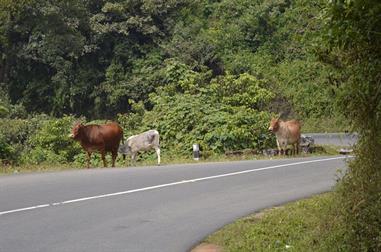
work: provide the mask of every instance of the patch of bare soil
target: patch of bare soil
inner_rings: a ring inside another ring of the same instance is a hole
[[[222,248],[214,244],[205,243],[201,243],[201,244],[192,249],[191,252],[223,252]]]

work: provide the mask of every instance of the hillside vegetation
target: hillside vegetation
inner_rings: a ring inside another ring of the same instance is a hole
[[[285,118],[296,118],[302,121],[304,131],[336,131],[349,129],[340,113],[335,112],[335,98],[339,77],[336,68],[321,61],[316,51],[319,46],[317,42],[322,25],[319,18],[323,3],[305,0],[227,1],[198,0],[156,1],[44,1],[29,0],[17,1],[1,0],[0,15],[3,21],[0,26],[0,106],[0,138],[1,158],[14,164],[52,162],[59,163],[72,162],[83,157],[78,146],[66,139],[73,122],[79,118],[87,122],[94,121],[117,120],[122,124],[126,136],[152,128],[160,130],[163,152],[181,156],[190,154],[192,143],[199,142],[207,156],[233,150],[250,149],[260,150],[274,145],[274,137],[267,132],[269,118],[280,113]]]
[[[190,155],[192,143],[199,142],[205,154],[212,155],[240,149],[263,149],[274,145],[274,138],[266,130],[269,119],[281,113],[284,118],[295,118],[303,121],[303,131],[324,131],[353,130],[360,135],[355,151],[356,158],[351,163],[337,190],[336,201],[340,202],[339,212],[344,220],[345,235],[340,240],[348,251],[381,251],[381,245],[381,94],[381,4],[379,0],[235,0],[64,0],[0,0],[0,158],[3,164],[72,164],[83,161],[84,157],[78,145],[67,138],[74,121],[101,122],[116,120],[123,126],[126,136],[152,128],[160,130],[163,152],[178,157]]]

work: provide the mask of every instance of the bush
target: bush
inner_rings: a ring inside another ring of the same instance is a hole
[[[118,119],[125,131],[126,136],[142,132],[151,129],[157,129],[160,134],[161,147],[169,155],[189,156],[192,151],[192,144],[199,143],[203,153],[209,155],[225,153],[226,151],[248,149],[255,149],[260,150],[275,145],[274,136],[266,131],[271,114],[260,110],[263,104],[273,98],[272,92],[265,88],[266,81],[260,80],[249,74],[243,74],[235,76],[230,74],[213,80],[209,83],[203,83],[201,75],[196,78],[191,72],[178,67],[168,70],[168,80],[172,88],[159,88],[156,94],[151,94],[150,101],[154,108],[150,111],[145,111],[142,103],[135,103],[131,101],[132,113],[118,115]],[[177,72],[178,69],[182,69],[193,78],[180,78],[183,71]],[[181,88],[177,86],[176,80],[180,79]]]
[[[261,80],[252,75],[245,73],[238,76],[228,74],[220,78],[214,79],[211,83],[210,87],[212,92],[212,96],[213,96],[223,104],[227,104],[233,106],[243,106],[254,109],[260,109],[272,99],[274,98],[274,94],[269,90],[263,87],[266,85],[266,81],[262,79]]]
[[[369,139],[362,137],[359,140],[355,150],[356,157],[349,164],[348,170],[342,180],[339,189],[342,212],[341,213],[346,221],[345,225],[348,236],[346,242],[351,247],[351,251],[381,251],[381,169],[381,159],[379,153],[381,146],[380,137]]]
[[[40,115],[29,119],[0,119],[0,134],[2,137],[2,142],[8,146],[8,151],[2,152],[2,158],[7,160],[14,164],[19,164],[20,158],[26,150],[30,149],[30,146],[28,142],[29,138],[36,133],[36,132],[41,126],[46,119],[47,121],[47,115]]]
[[[144,106],[142,102],[136,103],[131,100],[130,101],[132,109],[131,110],[133,111],[127,114],[118,114],[117,119],[117,120],[122,128],[123,128],[125,136],[132,135],[135,133],[139,133],[139,129],[141,126],[145,111]]]
[[[0,133],[0,161],[2,160],[5,162],[10,162],[10,160],[13,160],[14,152],[14,148],[6,142],[4,135]]]
[[[5,117],[7,114],[8,116],[9,111],[6,107],[0,104],[0,118]]]
[[[74,141],[67,136],[71,133],[72,125],[76,119],[72,116],[65,116],[60,119],[51,119],[44,122],[43,123],[40,129],[35,132],[28,141],[29,149],[23,158],[23,162],[29,163],[29,162],[38,164],[39,163],[52,161],[57,164],[56,159],[60,162],[72,162],[77,154],[81,152],[81,147]]]
[[[351,128],[342,115],[338,114],[337,115],[327,116],[316,118],[309,118],[302,120],[302,132],[306,133],[319,132],[340,132],[351,131]]]
[[[34,148],[29,151],[24,155],[22,157],[21,162],[27,164],[31,164],[36,165],[45,163],[48,164],[62,164],[67,163],[67,162],[66,158],[62,155],[54,153],[52,150],[46,149],[39,146],[39,147]]]
[[[190,155],[193,143],[199,143],[205,152],[212,151],[214,153],[223,153],[228,150],[247,149],[263,149],[273,144],[271,135],[267,134],[267,125],[271,115],[266,112],[262,112],[242,106],[235,107],[217,103],[210,100],[210,98],[204,95],[195,95],[185,94],[169,97],[164,95],[152,97],[155,104],[154,110],[145,113],[142,129],[155,128],[161,133],[161,147],[169,151],[183,155]]]

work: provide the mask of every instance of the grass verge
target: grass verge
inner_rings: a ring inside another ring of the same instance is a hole
[[[212,244],[222,248],[223,252],[234,251],[336,251],[348,251],[344,243],[343,245],[343,238],[345,234],[343,225],[343,221],[341,213],[340,215],[336,192],[327,193],[284,205],[284,206],[268,209],[241,219],[233,223],[226,226],[220,230],[206,238],[205,243]]]
[[[222,154],[203,157],[198,161],[194,161],[192,157],[181,157],[174,155],[168,155],[164,153],[161,157],[162,161],[161,165],[174,164],[209,162],[216,162],[235,161],[248,160],[271,159],[284,158],[285,156],[267,156],[260,154],[256,154],[226,155]],[[84,160],[84,163],[54,164],[44,163],[36,165],[28,164],[29,165],[9,166],[0,165],[0,175],[16,173],[42,172],[53,171],[58,171],[80,169],[86,169],[86,164]],[[145,153],[139,157],[137,162],[134,165],[127,157],[127,161],[123,161],[121,156],[119,156],[116,162],[116,167],[143,166],[153,166],[157,165],[156,153]],[[309,154],[302,153],[295,157],[306,157],[326,155],[338,155],[338,147],[332,146],[317,146],[315,153]],[[92,154],[91,168],[102,168],[103,165],[99,154]],[[106,159],[109,168],[111,165],[111,156],[107,154]],[[296,156],[286,156],[291,158]]]

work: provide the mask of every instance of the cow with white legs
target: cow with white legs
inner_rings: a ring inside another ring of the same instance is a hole
[[[160,165],[160,153],[159,134],[157,130],[150,130],[137,135],[130,136],[123,145],[120,145],[118,152],[127,155],[131,155],[131,158],[135,163],[138,152],[147,151],[153,149],[155,150],[157,155],[158,161],[158,165]]]
[[[288,145],[292,145],[292,154],[299,154],[299,145],[301,137],[301,126],[300,122],[296,120],[283,121],[278,118],[273,118],[270,123],[269,130],[275,134],[279,155],[286,153],[286,149]]]

